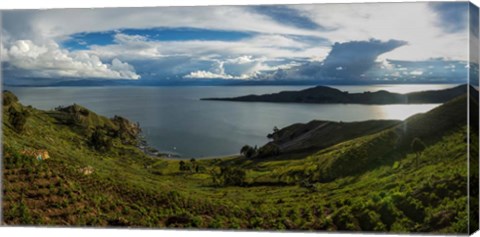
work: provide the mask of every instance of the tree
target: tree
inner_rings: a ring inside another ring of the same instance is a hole
[[[277,126],[274,126],[273,131],[272,133],[267,135],[268,140],[269,139],[273,139],[273,141],[276,141],[278,138],[278,134],[280,130],[279,130]]]
[[[418,164],[419,156],[420,158],[422,152],[426,147],[426,145],[418,138],[414,138],[411,144],[411,148],[412,150],[415,154],[416,165],[418,168]]]
[[[254,156],[256,152],[256,149],[248,145],[246,145],[241,148],[240,153],[246,157],[246,158],[250,158]]]
[[[179,170],[182,171],[186,170],[186,164],[183,160],[179,162]]]
[[[228,167],[221,167],[219,173],[217,168],[212,168],[209,172],[211,175],[213,183],[216,186],[221,186],[219,185],[228,186],[241,186],[245,184],[246,173],[243,169],[236,167],[232,167],[226,166]]]

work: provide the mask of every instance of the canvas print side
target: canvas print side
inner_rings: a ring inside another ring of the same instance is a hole
[[[471,234],[478,231],[479,225],[479,155],[478,151],[479,145],[479,106],[478,102],[479,96],[478,92],[479,80],[479,20],[479,10],[477,6],[470,4],[469,11],[469,15],[470,27],[469,31],[470,45],[470,50],[469,54],[470,62],[469,72],[470,84],[471,85],[469,106],[470,110],[470,127],[469,168],[469,192],[470,196],[469,203],[470,214],[469,229],[469,233]]]

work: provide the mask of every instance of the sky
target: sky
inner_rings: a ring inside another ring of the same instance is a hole
[[[353,83],[409,83],[422,82],[443,83],[448,82],[457,83],[466,82],[469,72],[478,75],[478,54],[469,54],[468,49],[478,44],[478,11],[466,2],[418,3],[315,4],[287,5],[130,8],[29,10],[16,10],[2,11],[1,52],[4,81],[9,84],[37,84],[62,81],[82,80],[167,81],[184,82],[217,80],[234,81],[297,81]]]

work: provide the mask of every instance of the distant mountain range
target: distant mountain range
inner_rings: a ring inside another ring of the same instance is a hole
[[[159,80],[150,79],[132,80],[124,80],[97,78],[85,79],[63,78],[56,79],[46,78],[20,78],[14,79],[4,76],[5,79],[3,83],[4,86],[27,87],[71,87],[108,86],[250,86],[301,85],[315,86],[320,84],[325,85],[371,85],[373,81],[367,80],[326,80],[322,79],[316,80],[264,80],[216,79],[173,79],[169,80],[165,79]],[[414,82],[410,82],[386,81],[376,82],[376,84],[408,84],[443,83],[452,83],[454,82],[438,81],[434,82],[430,81],[419,80]]]
[[[299,91],[283,91],[278,93],[259,95],[250,95],[228,98],[203,98],[202,100],[236,101],[247,102],[264,102],[287,103],[334,103],[357,104],[411,104],[434,103],[443,103],[461,95],[467,93],[467,84],[441,90],[422,91],[404,94],[394,93],[383,90],[374,92],[352,93],[325,86],[318,86]]]

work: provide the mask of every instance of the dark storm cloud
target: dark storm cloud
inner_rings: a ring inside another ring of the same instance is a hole
[[[267,76],[262,74],[262,78],[279,79],[286,79],[290,80],[294,79],[305,80],[362,80],[362,75],[373,67],[377,65],[376,60],[379,55],[393,50],[407,44],[406,42],[397,40],[381,41],[372,39],[368,41],[353,41],[342,43],[335,43],[332,48],[329,54],[323,62],[307,62],[302,65],[286,70],[278,70]]]
[[[469,2],[436,2],[434,3],[430,3],[430,5],[434,11],[438,14],[438,26],[442,27],[445,32],[450,33],[457,33],[462,31],[466,29],[468,22],[467,23],[468,16]]]
[[[343,43],[336,43],[332,46],[332,50],[324,61],[321,67],[321,74],[327,77],[350,79],[358,78],[365,72],[375,65],[377,57],[382,54],[393,50],[406,44],[404,41],[390,40],[385,42],[377,40],[371,40],[367,41],[354,41]]]

